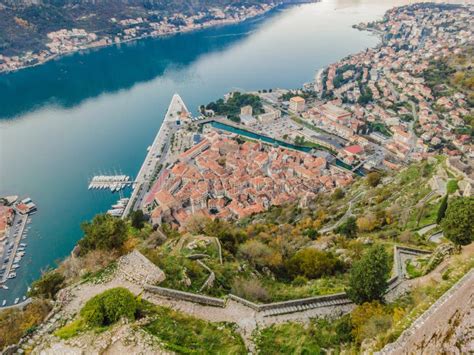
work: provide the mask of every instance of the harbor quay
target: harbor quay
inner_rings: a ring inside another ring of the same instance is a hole
[[[148,191],[153,179],[158,179],[163,171],[159,171],[157,176],[154,176],[158,168],[167,162],[171,140],[174,135],[179,129],[183,123],[191,121],[191,116],[181,97],[177,93],[173,97],[165,115],[163,122],[152,144],[149,148],[144,161],[136,177],[131,196],[123,211],[122,218],[127,217],[130,212],[140,207],[144,197]]]
[[[30,229],[29,225],[31,222],[31,215],[35,213],[37,208],[30,198],[26,198],[18,202],[17,196],[1,197],[0,199],[1,203],[0,208],[0,307],[7,307],[7,301],[1,297],[2,293],[7,292],[9,288],[6,284],[8,280],[16,278],[16,269],[20,268],[20,263],[26,252],[27,242],[26,244],[27,233]],[[20,299],[19,297],[14,300],[13,305],[19,304]],[[26,301],[26,294],[22,299]]]

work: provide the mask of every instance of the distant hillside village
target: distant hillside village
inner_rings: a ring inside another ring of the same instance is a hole
[[[158,10],[136,7],[111,3],[109,8],[100,3],[71,7],[65,6],[58,9],[50,6],[13,7],[9,4],[3,6],[0,0],[0,32],[5,33],[0,39],[0,72],[13,71],[27,67],[41,64],[60,55],[91,48],[101,47],[147,37],[154,37],[201,29],[213,26],[236,23],[265,13],[275,7],[276,3],[257,2],[244,6],[225,5],[212,7],[187,13]],[[36,17],[31,14],[44,12],[44,17],[50,16],[52,11],[58,17],[58,11],[64,18],[57,22],[43,22],[43,16]],[[69,17],[69,13],[79,12],[75,18]],[[91,24],[90,17],[96,18],[96,22]],[[138,12],[142,15],[131,17],[126,14],[134,15]],[[62,22],[65,26],[61,27]]]

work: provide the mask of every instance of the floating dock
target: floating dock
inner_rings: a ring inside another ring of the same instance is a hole
[[[113,192],[118,192],[126,187],[134,184],[134,181],[129,178],[131,177],[124,175],[97,175],[92,178],[89,183],[88,189],[107,189]]]

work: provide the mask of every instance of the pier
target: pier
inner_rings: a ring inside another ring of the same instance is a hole
[[[131,181],[129,176],[123,175],[97,175],[92,178],[89,183],[88,189],[110,189],[111,192],[119,191],[125,188],[125,187],[133,185],[136,182],[132,180]]]

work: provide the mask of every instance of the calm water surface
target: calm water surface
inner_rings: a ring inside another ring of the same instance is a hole
[[[249,90],[276,87],[295,88],[312,79],[317,70],[347,55],[376,45],[379,39],[371,34],[352,29],[352,24],[378,19],[390,7],[406,1],[358,0],[328,0],[318,3],[278,9],[263,17],[235,25],[158,39],[151,39],[67,56],[38,67],[0,76],[0,194],[30,196],[40,209],[34,217],[31,230],[28,234],[27,254],[17,272],[18,277],[8,283],[9,291],[0,290],[0,300],[22,296],[30,282],[39,276],[42,270],[69,254],[81,235],[80,223],[109,208],[119,196],[104,192],[87,191],[87,181],[92,175],[116,170],[132,176],[136,174],[150,144],[160,126],[164,114],[173,93],[178,92],[193,111],[201,104],[214,100],[233,89]]]

